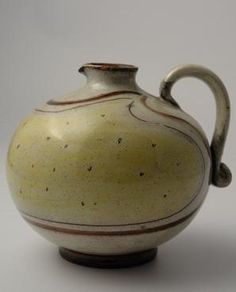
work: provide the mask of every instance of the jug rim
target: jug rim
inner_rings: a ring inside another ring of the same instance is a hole
[[[93,62],[91,63],[87,63],[81,66],[78,71],[81,73],[83,73],[85,69],[96,69],[106,71],[137,71],[138,69],[138,67],[134,66],[134,65],[117,63],[101,63]]]

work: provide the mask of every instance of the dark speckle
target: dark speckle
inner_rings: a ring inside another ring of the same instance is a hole
[[[20,144],[19,143],[16,147],[18,150],[20,148]]]
[[[67,121],[66,124],[67,125],[71,124]]]
[[[154,142],[152,145],[153,148],[157,146],[156,145]]]
[[[87,170],[90,171],[92,170],[92,166],[89,166]]]
[[[81,205],[84,206],[86,204],[82,201],[81,200]]]
[[[55,166],[53,169],[53,172],[57,171],[56,170]]]
[[[52,138],[48,136],[47,135],[46,139],[49,140]]]
[[[65,143],[64,148],[68,148],[68,145],[66,144]]]
[[[34,164],[32,164],[31,167],[34,168]]]
[[[164,193],[163,198],[166,198],[167,196],[167,194],[165,194]]]
[[[145,174],[142,172],[140,172],[139,175],[142,176]]]
[[[97,205],[96,201],[95,203],[94,201],[94,205]]]
[[[182,163],[178,162],[176,164],[177,167],[181,165],[180,164]]]
[[[122,138],[118,138],[118,144],[120,144],[122,140]]]
[[[101,117],[105,117],[105,114],[101,114]]]
[[[19,193],[20,191],[20,194],[22,194],[22,190],[20,189]]]
[[[45,190],[47,192],[49,190],[47,186]]]

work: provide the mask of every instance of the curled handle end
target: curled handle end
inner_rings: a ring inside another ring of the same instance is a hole
[[[215,73],[208,69],[204,67],[197,65],[183,65],[175,68],[164,78],[160,85],[160,94],[163,99],[168,102],[172,105],[179,108],[178,104],[172,96],[171,94],[171,90],[174,84],[180,79],[186,77],[194,77],[199,79],[203,81],[208,85],[212,92],[215,98],[217,111],[215,127],[213,136],[210,147],[212,159],[212,170],[211,183],[218,187],[225,187],[229,185],[232,179],[232,175],[230,169],[221,161],[226,139],[229,126],[230,114],[230,103],[228,94],[226,89],[222,81]]]

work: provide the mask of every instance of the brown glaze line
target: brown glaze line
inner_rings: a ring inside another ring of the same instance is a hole
[[[149,122],[145,120],[140,118],[133,113],[131,109],[134,103],[134,101],[133,101],[128,105],[128,109],[131,116],[140,121],[145,122]]]
[[[83,73],[85,68],[94,69],[95,69],[107,71],[132,71],[130,72],[134,71],[134,72],[138,70],[138,67],[131,65],[124,64],[106,63],[87,63],[80,67],[78,71],[81,73]]]
[[[131,100],[131,98],[119,97],[121,98],[116,98],[105,100],[100,101],[96,102],[83,104],[81,105],[75,106],[71,108],[59,110],[49,110],[37,109],[36,107],[35,111],[46,113],[56,113],[72,110],[82,107],[85,107],[91,105],[107,102],[118,100]]]
[[[193,138],[180,130],[176,128],[163,124],[155,122],[155,124],[162,126],[163,126],[172,130],[178,132],[184,136],[188,139],[191,140],[192,143],[196,145],[202,157],[203,165],[203,172],[204,174],[200,184],[199,183],[199,188],[197,192],[193,195],[193,197],[189,203],[181,209],[170,216],[164,218],[158,219],[161,220],[166,219],[175,215],[176,215],[181,212],[185,209],[195,200],[199,193],[203,185],[204,181],[205,169],[206,169],[205,165],[205,161],[201,150],[199,146],[194,140]],[[150,123],[151,122],[142,119],[137,116],[131,110],[133,103],[132,101],[128,106],[129,111],[132,116],[138,120],[144,122]],[[156,220],[147,222],[146,223],[158,221],[159,220]]]
[[[194,128],[196,132],[200,135],[203,140],[205,146],[206,146],[208,154],[211,155],[208,142],[199,130],[191,124],[189,123],[184,119],[176,116],[161,112],[158,111],[149,106],[146,101],[147,99],[147,97],[145,96],[141,96],[140,100],[141,102],[145,107],[153,112],[154,112],[163,116],[165,116],[173,119],[178,120],[187,124],[193,128]]]
[[[204,175],[199,185],[199,187],[197,191],[193,196],[193,197],[189,203],[181,209],[174,213],[169,216],[165,217],[155,220],[150,220],[152,221],[134,223],[119,225],[92,225],[94,226],[98,226],[102,227],[107,226],[107,227],[118,226],[126,226],[133,225],[150,223],[160,221],[174,216],[178,214],[188,207],[196,198],[198,196],[199,192],[201,189],[204,182]],[[203,163],[203,172],[205,175],[205,161],[201,150],[199,146],[192,138],[192,137],[181,131],[180,130],[170,126],[163,124],[155,122],[155,124],[163,126],[170,129],[174,131],[176,131],[183,135],[192,141],[197,147],[202,157]],[[134,101],[128,105],[128,107],[129,113],[136,119],[143,122],[150,122],[140,118],[135,115],[134,114],[131,109],[134,103]],[[120,99],[131,100],[131,98],[117,98],[109,100],[108,100],[91,103],[96,104]],[[71,225],[75,225],[88,226],[85,224],[67,223],[63,222],[56,222],[54,223],[59,223]],[[90,105],[92,104],[85,104],[86,105],[81,105],[71,108],[73,109]],[[44,219],[37,217],[35,217],[31,215],[25,214],[26,215],[39,219],[44,220]],[[50,112],[48,111],[45,111],[38,109],[35,110],[37,111],[46,112]],[[162,114],[161,112],[157,112],[156,110],[152,109],[155,112]],[[170,115],[166,114],[163,113],[163,115],[164,115],[172,117]],[[60,112],[55,110],[55,113]],[[151,109],[148,105],[146,107]],[[24,214],[24,212],[20,211],[20,212]],[[54,111],[49,111],[51,112],[54,113]],[[71,110],[72,109],[67,109],[67,110]],[[61,110],[61,111],[65,111],[66,110]],[[144,106],[146,105],[145,103]]]
[[[112,231],[94,231],[78,230],[60,227],[52,226],[42,223],[36,222],[24,216],[23,217],[26,221],[35,226],[38,227],[48,230],[52,231],[57,232],[74,235],[99,236],[117,236],[132,235],[136,235],[145,233],[149,233],[161,231],[177,226],[179,224],[183,223],[187,220],[189,219],[196,213],[200,206],[194,210],[194,211],[182,218],[171,223],[169,223],[159,226],[145,229],[135,230]]]
[[[109,97],[124,94],[133,94],[140,95],[142,94],[136,91],[127,90],[123,90],[121,91],[115,91],[104,94],[102,94],[92,97],[80,100],[61,101],[50,100],[46,103],[49,105],[68,105],[81,103],[93,101],[98,100],[100,99]]]
[[[59,102],[51,100],[46,104],[55,105],[67,105],[85,102],[87,101],[88,102],[116,95],[125,94],[132,94],[141,95],[141,93],[134,91],[128,91],[123,90],[125,91],[117,91],[111,92],[106,94],[98,95],[94,97],[82,100],[72,101]],[[176,116],[161,112],[158,111],[149,106],[146,101],[147,97],[142,95],[140,99],[140,101],[145,107],[153,112],[154,112],[163,116],[178,120],[194,128],[196,132],[200,135],[203,140],[205,146],[207,150],[209,156],[211,159],[211,154],[208,142],[199,130],[189,123],[184,119]],[[95,104],[100,103],[100,102],[95,102],[87,104],[86,104],[67,109],[58,110],[56,111],[52,110],[48,110],[36,109],[34,110],[37,111],[47,113],[54,113],[61,112],[74,109],[81,107]],[[137,119],[144,122],[146,121],[134,115],[131,110],[133,103],[132,103],[128,106],[130,114]],[[119,99],[131,99],[129,98],[117,98],[115,99],[107,100],[107,101],[111,101]],[[101,102],[105,102],[106,101],[101,101]]]

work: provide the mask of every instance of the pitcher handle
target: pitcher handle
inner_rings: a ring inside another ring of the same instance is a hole
[[[230,114],[230,103],[228,94],[226,89],[222,81],[215,73],[208,69],[204,67],[197,65],[183,65],[175,68],[164,78],[160,85],[160,94],[162,98],[176,107],[180,107],[171,95],[171,90],[176,81],[184,77],[195,77],[203,81],[208,85],[212,92],[215,98],[217,112],[214,132],[210,147],[212,160],[212,172],[211,183],[216,186],[221,187],[225,187],[229,185],[232,179],[231,171],[221,160],[224,148],[228,130],[229,126]]]

